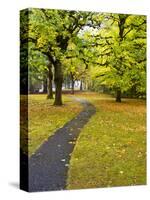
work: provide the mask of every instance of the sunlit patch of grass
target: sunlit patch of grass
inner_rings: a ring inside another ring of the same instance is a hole
[[[48,137],[52,135],[58,129],[62,127],[65,123],[69,121],[75,116],[82,110],[82,108],[80,104],[76,102],[74,103],[73,99],[68,96],[69,95],[64,95],[63,98],[64,105],[62,106],[53,106],[53,100],[48,100],[46,99],[46,95],[41,95],[37,94],[39,95],[29,95],[28,106],[29,104],[28,115],[28,124],[29,132],[27,136],[27,133],[23,131],[22,134],[23,134],[22,139],[23,137],[22,145],[21,145],[24,151],[26,152],[25,145],[26,140],[28,139],[28,149],[29,155],[33,154],[36,150],[42,143],[48,139]],[[24,127],[23,125],[22,128]]]
[[[99,187],[120,186],[146,184],[146,110],[145,101],[132,99],[123,99],[123,103],[116,103],[111,96],[107,95],[92,93],[81,93],[79,96],[87,99],[95,105],[96,109],[96,113],[85,126],[81,132],[72,155],[68,175],[68,189],[91,188]]]

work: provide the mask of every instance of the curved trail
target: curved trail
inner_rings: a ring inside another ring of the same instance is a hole
[[[29,191],[31,192],[40,191],[61,190],[66,188],[66,184],[68,168],[69,167],[70,155],[72,152],[75,145],[75,142],[77,139],[81,130],[88,121],[89,119],[96,111],[95,107],[92,104],[85,100],[78,98],[74,98],[75,100],[80,102],[83,106],[83,111],[82,111],[74,118],[70,121],[66,123],[63,127],[57,130],[54,134],[55,135],[50,136],[47,141],[43,143],[39,149],[35,152],[35,154],[30,157],[29,162]]]

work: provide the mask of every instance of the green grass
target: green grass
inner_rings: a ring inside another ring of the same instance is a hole
[[[145,101],[130,99],[126,99],[121,103],[116,103],[109,95],[105,95],[92,93],[85,93],[78,95],[89,100],[95,105],[97,113],[89,120],[81,132],[72,155],[68,174],[67,187],[69,189],[94,188],[97,187],[122,186],[131,185],[140,185],[146,183],[146,110]]]
[[[58,129],[62,127],[65,123],[69,121],[75,116],[82,110],[82,108],[80,104],[73,101],[74,100],[67,95],[64,95],[63,98],[64,105],[59,107],[60,106],[53,106],[53,100],[48,100],[46,99],[46,95],[29,95],[28,106],[29,104],[29,115],[28,122],[29,132],[28,134],[26,129],[27,125],[27,119],[24,118],[25,114],[21,119],[21,147],[26,154],[27,152],[26,145],[28,139],[28,149],[29,155],[33,154],[39,147],[42,143],[48,139],[48,137],[52,135]],[[26,110],[25,109],[22,105],[22,111]],[[22,102],[24,97],[22,95]]]

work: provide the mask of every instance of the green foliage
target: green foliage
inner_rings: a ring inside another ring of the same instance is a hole
[[[48,61],[47,57],[39,51],[36,50],[36,51],[32,49],[33,45],[32,43],[29,43],[29,47],[28,62],[29,75],[30,83],[34,84],[39,81],[41,81],[47,78],[46,73],[47,75],[47,69],[48,71],[47,67],[49,62]]]
[[[127,91],[136,86],[136,93],[142,94],[141,93],[145,94],[146,90],[146,16],[126,15],[122,15],[114,14],[113,15],[104,14],[103,27],[99,30],[98,30],[93,40],[93,36],[91,33],[91,40],[95,43],[94,50],[96,56],[100,56],[97,58],[95,57],[96,61],[92,63],[98,66],[93,67],[91,72],[92,74],[92,78],[94,81],[97,80],[99,86],[103,84],[111,88],[120,88],[122,92]]]
[[[93,82],[96,86],[96,90],[98,90],[99,86],[103,85],[114,90],[119,89],[123,92],[127,92],[133,88],[135,89],[135,93],[140,96],[146,92],[146,16],[121,14],[95,13],[76,11],[50,10],[45,9],[31,9],[28,11],[29,15],[29,25],[25,24],[24,19],[28,18],[26,12],[21,17],[21,35],[22,33],[21,39],[24,41],[28,36],[30,44],[29,56],[31,69],[35,73],[30,73],[34,80],[34,74],[45,73],[46,66],[47,62],[51,62],[54,66],[55,61],[59,60],[63,72],[65,76],[71,72],[76,80],[83,79],[88,80],[89,86],[90,88]],[[29,27],[28,35],[27,34],[27,30]]]

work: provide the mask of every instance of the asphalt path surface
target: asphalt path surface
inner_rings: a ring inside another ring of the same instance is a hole
[[[88,121],[92,115],[96,112],[95,108],[92,104],[85,100],[78,98],[74,98],[75,101],[79,101],[83,106],[83,110],[74,118],[70,121],[66,123],[63,127],[57,130],[53,135],[49,137],[47,141],[43,143],[39,149],[29,158],[29,185],[28,190],[31,192],[44,191],[59,190],[63,190],[66,188],[67,174],[72,151],[73,151],[76,141],[81,131],[84,126]]]

